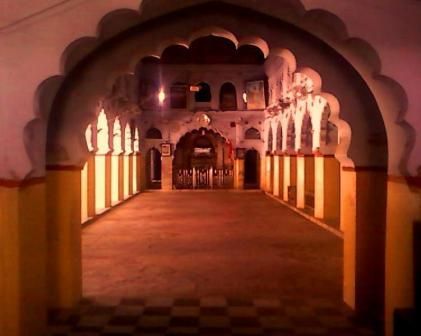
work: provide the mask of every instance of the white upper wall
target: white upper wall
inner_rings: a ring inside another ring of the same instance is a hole
[[[41,82],[52,75],[60,74],[60,59],[64,50],[72,41],[85,36],[95,36],[98,23],[102,17],[113,10],[122,8],[139,9],[142,0],[135,0],[2,0],[0,6],[0,141],[3,145],[0,154],[0,178],[11,179],[21,179],[30,173],[31,166],[25,151],[23,132],[25,125],[37,115],[34,106],[36,91]],[[379,54],[382,64],[381,73],[397,81],[404,89],[408,97],[408,110],[405,118],[415,129],[418,135],[421,134],[421,96],[418,91],[421,80],[421,2],[413,0],[336,0],[301,0],[307,10],[316,9],[324,9],[338,16],[346,25],[350,36],[361,38],[373,46]],[[413,174],[421,164],[421,140],[418,138],[410,159],[410,169]],[[235,3],[256,6],[255,2],[250,0],[229,1]],[[185,3],[180,0],[168,0],[169,3]],[[196,1],[186,1],[191,4]]]

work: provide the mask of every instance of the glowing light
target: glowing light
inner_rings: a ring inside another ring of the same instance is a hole
[[[118,117],[116,117],[113,127],[113,153],[114,155],[118,155],[122,153],[123,152],[122,145],[122,140],[121,125],[120,121]]]
[[[105,186],[106,182],[106,174],[105,167],[106,155],[96,155],[95,158],[95,213],[98,214],[102,213],[106,208],[105,202],[106,194]]]
[[[164,102],[166,97],[166,95],[163,88],[161,86],[160,92],[159,90],[158,97],[159,103],[161,106]]]
[[[130,155],[133,152],[132,147],[132,138],[131,129],[129,123],[127,123],[125,127],[125,153],[126,155]]]
[[[139,142],[139,133],[138,128],[135,128],[135,134],[133,144],[134,152],[138,153],[140,151]]]
[[[89,152],[92,152],[94,149],[92,142],[92,128],[91,124],[89,124],[85,132],[85,136],[86,142],[88,149]]]
[[[97,138],[97,147],[98,149],[97,154],[106,154],[110,151],[109,144],[109,134],[108,121],[104,109],[101,109],[101,111],[98,117],[97,126],[98,133]]]
[[[119,162],[119,156],[115,155],[114,154],[111,158],[111,201],[112,205],[119,203],[119,177],[120,173]]]
[[[248,100],[247,99],[247,93],[245,92],[243,92],[242,97],[245,104],[247,104]]]
[[[81,223],[84,223],[88,218],[88,163],[85,163],[85,164],[82,171],[81,172]]]

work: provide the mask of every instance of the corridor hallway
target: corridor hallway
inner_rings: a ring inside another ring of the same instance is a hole
[[[78,312],[61,313],[51,317],[49,335],[333,335],[374,335],[370,330],[356,325],[349,310],[341,303],[342,243],[341,239],[310,222],[258,191],[231,192],[227,191],[151,192],[141,194],[105,215],[83,230],[83,271],[84,299]]]

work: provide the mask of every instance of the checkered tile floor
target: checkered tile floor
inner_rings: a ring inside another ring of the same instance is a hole
[[[100,336],[165,335],[303,335],[344,336],[375,335],[375,333],[366,327],[359,326],[353,319],[350,311],[340,303],[326,300],[308,299],[304,301],[290,298],[245,300],[231,299],[220,297],[209,297],[200,299],[170,299],[164,298],[147,300],[131,298],[118,300],[114,299],[89,300],[85,299],[78,310],[73,312],[62,312],[51,314],[50,319],[50,327],[48,336]]]

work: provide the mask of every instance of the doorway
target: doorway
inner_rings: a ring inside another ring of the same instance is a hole
[[[151,148],[148,152],[147,157],[146,167],[147,179],[148,188],[151,189],[161,189],[161,154],[159,150],[155,148]]]
[[[245,160],[244,185],[245,189],[259,189],[259,178],[260,156],[258,152],[254,149],[246,150],[245,156]]]

